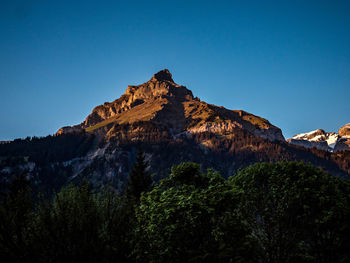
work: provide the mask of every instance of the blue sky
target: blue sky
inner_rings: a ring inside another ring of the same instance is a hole
[[[0,16],[0,141],[29,136],[43,136],[55,133],[60,127],[81,123],[96,105],[116,99],[125,92],[127,85],[144,83],[158,70],[169,68],[176,82],[185,85],[202,100],[231,109],[242,109],[267,119],[282,130],[286,138],[298,133],[322,128],[328,131],[336,131],[343,125],[350,122],[350,1],[134,1],[28,1],[7,0],[1,1]]]

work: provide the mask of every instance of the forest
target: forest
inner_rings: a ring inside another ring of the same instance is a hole
[[[234,175],[226,179],[212,168],[203,173],[199,164],[190,162],[184,162],[172,167],[169,176],[158,183],[152,181],[153,176],[147,170],[148,165],[143,152],[139,150],[134,166],[129,175],[129,183],[124,192],[118,192],[107,186],[102,192],[90,187],[88,181],[67,185],[50,196],[33,191],[32,182],[23,174],[15,177],[0,194],[0,257],[2,262],[350,262],[350,182],[346,179],[330,175],[323,171],[303,162],[291,162],[257,163],[239,171]]]

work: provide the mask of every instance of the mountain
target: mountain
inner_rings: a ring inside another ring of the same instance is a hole
[[[65,127],[60,129],[57,134],[67,133],[76,131],[80,129],[84,129],[89,132],[102,134],[108,137],[108,138],[118,136],[118,128],[124,124],[137,124],[146,122],[165,133],[169,136],[175,138],[182,134],[187,133],[191,134],[205,132],[223,135],[230,134],[236,128],[245,130],[252,134],[272,141],[276,140],[285,141],[280,129],[272,125],[267,120],[241,110],[230,110],[203,102],[193,96],[192,92],[185,87],[175,83],[170,72],[166,69],[157,73],[146,83],[136,86],[129,86],[124,94],[118,99],[110,103],[106,103],[96,107],[82,124],[71,127]],[[145,130],[140,130],[141,136],[145,137]]]
[[[302,146],[306,148],[315,148],[328,151],[333,151],[337,142],[340,136],[336,133],[332,133],[326,132],[321,129],[317,129],[319,130],[311,131],[312,132],[298,134],[287,140],[289,142],[293,144]]]
[[[149,81],[137,86],[128,86],[125,92],[119,99],[96,106],[82,123],[72,126],[62,128],[52,137],[17,139],[9,143],[0,144],[0,188],[15,175],[23,173],[34,181],[38,189],[45,189],[50,192],[70,182],[78,182],[86,179],[97,189],[109,184],[119,190],[124,189],[139,147],[144,150],[149,166],[148,170],[156,181],[167,176],[172,166],[185,161],[193,161],[201,164],[201,169],[213,168],[226,177],[234,174],[239,169],[257,162],[268,162],[297,160],[313,164],[337,176],[350,176],[350,152],[344,151],[334,153],[320,149],[303,147],[286,142],[280,129],[263,118],[241,110],[231,110],[204,102],[194,96],[192,92],[184,86],[175,83],[169,70],[165,69],[153,75]],[[348,128],[344,127],[341,134],[348,134]],[[322,132],[318,132],[323,136],[333,137]]]
[[[325,132],[324,130],[320,129],[306,133],[298,134],[287,140],[291,144],[302,146],[306,148],[315,148],[319,149],[333,152],[344,151],[350,151],[350,124],[347,124],[340,128],[338,133],[330,132]]]

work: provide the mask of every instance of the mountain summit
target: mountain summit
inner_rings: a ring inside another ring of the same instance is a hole
[[[154,75],[151,80],[152,81],[169,81],[173,83],[174,83],[173,78],[172,80],[172,75],[169,71],[168,69],[163,69],[165,70],[162,70],[155,74]]]
[[[188,133],[196,133],[207,132],[224,136],[230,136],[236,128],[244,130],[256,136],[272,141],[276,140],[285,141],[280,129],[274,126],[267,120],[241,110],[230,110],[201,101],[193,96],[192,92],[184,86],[175,83],[169,70],[165,69],[158,72],[148,81],[140,85],[134,86],[129,86],[124,94],[118,99],[112,102],[107,102],[93,109],[92,113],[79,125],[61,128],[57,133],[60,134],[75,131],[80,129],[84,129],[88,132],[97,133],[103,135],[107,138],[119,137],[118,131],[121,125],[133,125],[133,127],[128,127],[129,131],[128,137],[134,137],[136,129],[143,139],[149,131],[145,127],[152,126],[152,134],[156,129],[160,136],[175,138],[181,134]]]

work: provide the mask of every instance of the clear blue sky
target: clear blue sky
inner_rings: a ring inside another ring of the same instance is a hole
[[[78,124],[84,120],[94,107],[107,101],[112,101],[123,94],[128,84],[139,84],[148,80],[156,71],[167,68],[171,71],[176,82],[185,85],[204,101],[231,109],[242,109],[265,118],[275,125],[281,128],[286,138],[298,133],[322,128],[328,131],[336,131],[344,124],[350,121],[350,1],[219,1],[67,1],[1,0],[0,12],[0,140],[37,135],[42,136],[55,133],[62,126]]]

